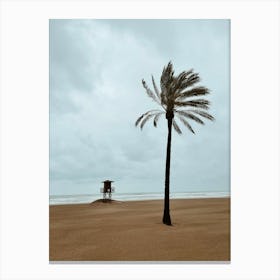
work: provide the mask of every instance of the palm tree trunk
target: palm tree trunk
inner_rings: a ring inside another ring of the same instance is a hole
[[[170,166],[171,148],[171,144],[172,124],[172,118],[168,117],[170,118],[167,118],[168,124],[168,133],[167,148],[166,161],[165,180],[165,187],[164,206],[163,223],[167,225],[172,225],[171,223],[170,212],[169,199],[169,195],[170,175]]]

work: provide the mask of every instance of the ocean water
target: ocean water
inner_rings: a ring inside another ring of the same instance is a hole
[[[102,198],[102,194],[98,193],[99,194],[91,194],[69,195],[50,195],[49,200],[49,204],[51,205],[74,204],[89,203]],[[148,200],[164,199],[164,193],[112,193],[112,199],[122,201]],[[171,199],[190,198],[210,198],[229,197],[231,193],[227,192],[179,192],[177,193],[171,193],[170,196]]]

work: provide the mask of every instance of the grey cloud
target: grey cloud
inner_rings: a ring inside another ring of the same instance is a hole
[[[192,67],[201,74],[203,84],[212,89],[212,94],[208,97],[214,102],[211,110],[217,119],[215,123],[207,122],[205,126],[194,125],[198,135],[191,135],[185,128],[183,136],[174,135],[172,145],[172,168],[171,173],[173,190],[219,188],[229,190],[229,58],[228,21],[219,20],[211,21],[185,21],[95,20],[50,20],[50,193],[85,193],[98,191],[98,185],[103,179],[108,177],[115,180],[121,191],[162,191],[164,180],[166,137],[165,117],[161,119],[158,128],[154,128],[150,122],[142,132],[134,127],[135,120],[145,111],[158,107],[145,93],[141,83],[143,77],[151,86],[151,73],[159,81],[162,68],[169,60],[173,60],[176,73]]]

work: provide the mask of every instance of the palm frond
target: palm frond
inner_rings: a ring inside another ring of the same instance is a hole
[[[174,104],[175,107],[185,107],[189,106],[190,107],[194,107],[204,109],[209,109],[210,102],[208,100],[204,99],[195,99],[197,100],[183,101],[175,101]]]
[[[136,127],[138,125],[145,115],[144,113],[143,115],[142,115],[136,120],[135,125]]]
[[[161,102],[161,104],[166,106],[167,106],[168,102],[168,100],[166,94],[165,94],[162,92],[161,92],[160,96]],[[166,108],[164,106],[162,107]]]
[[[190,97],[206,95],[209,94],[209,89],[205,87],[201,86],[199,87],[195,87],[189,90],[183,92],[179,92],[177,95],[177,96],[179,100]]]
[[[145,124],[151,117],[155,115],[155,112],[154,114],[146,115],[142,120],[140,126],[141,130],[142,130]]]
[[[200,81],[200,78],[198,73],[191,73],[187,78],[186,82],[184,84],[184,88],[189,87]]]
[[[182,134],[182,132],[177,123],[174,118],[172,121],[172,123],[173,127],[178,134]]]
[[[195,134],[195,133],[191,126],[184,118],[185,117],[183,117],[179,115],[178,117],[183,124],[194,134]]]
[[[169,93],[169,88],[173,81],[173,77],[174,73],[173,66],[171,62],[172,61],[170,61],[167,66],[168,67],[164,67],[163,70],[161,77],[160,83],[162,94],[168,95]]]
[[[183,82],[189,75],[193,73],[193,69],[189,69],[191,70],[181,72],[177,77],[177,81],[179,82]]]
[[[186,112],[195,113],[203,117],[212,121],[216,120],[215,119],[213,116],[208,113],[204,111],[198,110],[187,110],[188,111]]]
[[[183,74],[180,81],[178,79],[177,82],[176,90],[181,91],[188,88],[192,86],[200,81],[200,78],[198,73],[193,73],[193,72],[192,68],[190,71],[186,72],[183,80]]]
[[[160,101],[158,97],[157,99],[157,97],[154,93],[147,85],[144,79],[142,79],[142,82],[143,86],[146,90],[147,95],[153,99],[156,103],[160,104]]]
[[[190,113],[187,111],[177,111],[175,112],[185,117],[193,120],[197,122],[197,123],[204,124],[204,122],[199,118],[191,113]]]
[[[187,77],[191,74],[193,73],[193,69],[190,69],[190,70],[186,72],[186,71],[181,72],[178,76],[174,78],[175,82],[175,91],[179,89],[180,90],[181,90],[186,87],[185,86],[185,85],[187,81]]]
[[[157,127],[157,123],[159,118],[164,112],[161,112],[155,115],[153,123],[155,127]]]
[[[182,72],[176,77],[174,77],[175,87],[176,89],[180,88],[180,87],[186,78],[188,74],[188,73],[184,71]]]
[[[157,87],[153,74],[152,78],[153,87],[150,89],[143,78],[142,83],[144,88],[145,88],[147,95],[160,105],[165,110],[151,110],[140,116],[136,121],[135,126],[140,125],[141,130],[143,128],[147,121],[153,118],[153,124],[156,128],[159,118],[165,112],[167,120],[172,119],[172,125],[177,133],[181,134],[182,132],[174,117],[174,113],[179,119],[191,132],[195,134],[193,129],[189,122],[191,120],[204,125],[204,118],[213,121],[214,117],[206,111],[210,108],[210,104],[209,100],[201,98],[196,99],[195,97],[204,96],[210,93],[209,89],[203,86],[195,86],[196,83],[200,82],[200,78],[198,73],[195,73],[193,69],[181,72],[179,75],[175,76],[172,62],[170,61],[163,69],[160,81],[160,87]]]
[[[161,100],[160,95],[160,91],[158,89],[153,76],[152,74],[152,81],[155,92],[159,100]]]
[[[149,114],[156,112],[162,112],[159,110],[150,110],[140,116],[136,121],[135,124],[136,127],[144,117]]]

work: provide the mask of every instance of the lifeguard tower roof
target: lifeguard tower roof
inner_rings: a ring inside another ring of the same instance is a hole
[[[106,180],[101,183],[110,182],[115,182],[110,180]]]

